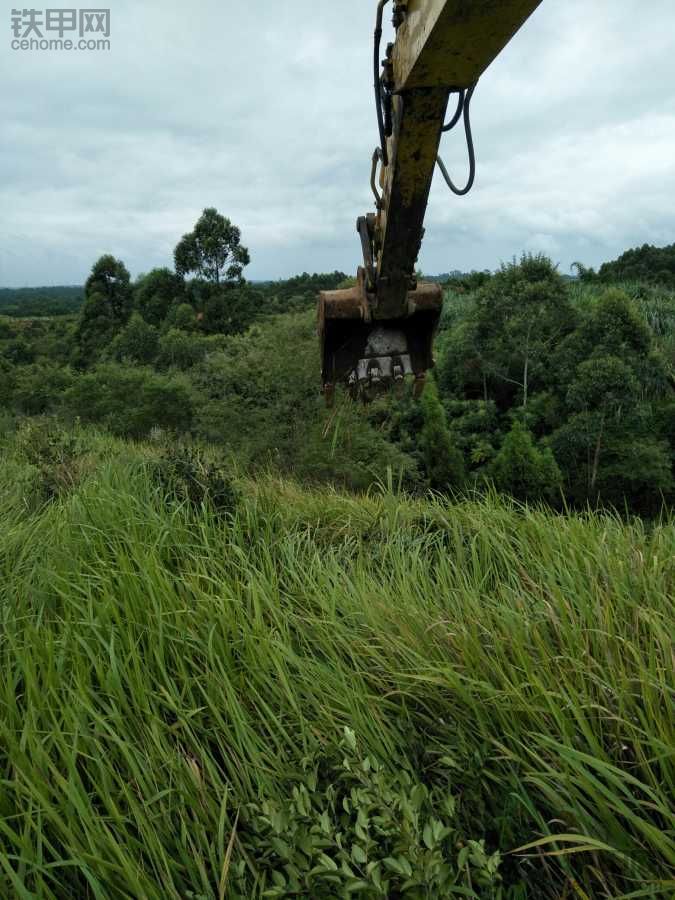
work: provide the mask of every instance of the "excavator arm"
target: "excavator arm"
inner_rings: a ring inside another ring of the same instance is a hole
[[[336,384],[345,384],[353,396],[368,400],[390,384],[402,385],[406,375],[414,375],[417,393],[423,386],[426,371],[433,366],[432,347],[442,308],[442,291],[437,284],[416,283],[415,268],[424,233],[423,224],[435,167],[438,161],[448,182],[449,176],[438,156],[443,131],[464,117],[473,170],[466,188],[452,190],[460,195],[468,192],[473,181],[474,160],[468,116],[471,96],[479,78],[542,0],[393,0],[393,19],[396,41],[388,46],[379,71],[383,11],[390,0],[379,0],[375,33],[375,89],[381,144],[374,153],[371,179],[376,211],[356,220],[364,257],[354,288],[320,293],[318,311],[322,359],[322,379],[327,401],[331,403]],[[449,126],[444,126],[451,93],[458,95],[458,104]]]

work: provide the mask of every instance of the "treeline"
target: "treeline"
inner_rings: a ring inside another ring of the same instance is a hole
[[[607,284],[619,281],[628,281],[659,285],[675,290],[675,243],[664,247],[658,247],[647,244],[626,251],[615,260],[602,264],[597,272],[579,263],[575,264],[581,279],[587,281],[597,281]]]
[[[82,287],[61,286],[55,287],[21,288],[16,289],[0,288],[0,315],[21,318],[27,318],[61,316],[77,314],[81,308],[84,300],[84,291]]]
[[[156,269],[133,282],[123,262],[107,255],[96,261],[86,285],[84,304],[77,318],[20,320],[0,319],[0,405],[11,415],[49,415],[103,425],[116,435],[142,439],[161,433],[214,443],[249,467],[272,466],[308,482],[329,481],[364,490],[391,470],[406,489],[467,492],[493,485],[519,499],[562,507],[604,504],[650,516],[675,500],[673,461],[675,450],[675,293],[648,285],[608,286],[598,282],[568,282],[544,256],[525,256],[493,273],[475,273],[450,281],[436,352],[438,366],[421,402],[386,397],[365,408],[343,401],[328,413],[319,394],[319,365],[314,308],[317,290],[335,288],[345,281],[344,272],[299,276],[286,282],[251,285],[242,276],[249,257],[236,227],[214,210],[206,210],[194,229],[176,247],[174,269]]]
[[[660,306],[660,323],[674,320],[675,294],[659,293],[647,307],[618,287],[576,288],[566,283],[545,256],[524,256],[520,262],[505,266],[471,296],[448,297],[448,318],[438,346],[437,387],[451,445],[462,453],[446,473],[439,474],[436,485],[442,489],[444,481],[459,487],[487,480],[519,499],[580,506],[603,503],[645,514],[655,514],[665,500],[672,503],[675,442],[674,329],[654,330],[644,309]],[[396,417],[391,437],[412,452],[415,433],[424,427],[419,409],[412,405]],[[426,465],[430,470],[433,447]]]

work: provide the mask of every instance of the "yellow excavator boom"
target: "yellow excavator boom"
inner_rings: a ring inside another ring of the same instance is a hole
[[[353,289],[320,293],[318,310],[324,392],[331,403],[336,383],[346,384],[352,395],[368,399],[390,384],[402,384],[406,375],[414,375],[419,392],[427,370],[433,366],[432,346],[442,307],[442,291],[437,284],[416,284],[415,268],[424,232],[423,226],[435,165],[439,165],[453,192],[462,195],[472,187],[475,164],[468,111],[476,82],[542,0],[393,0],[393,13],[396,41],[388,46],[379,71],[383,12],[390,0],[378,0],[375,36],[374,77],[381,145],[374,152],[371,179],[376,211],[356,220],[364,257]],[[472,173],[466,188],[456,189],[438,156],[442,133],[455,125],[463,116],[469,145]],[[444,126],[450,94],[458,95],[458,107],[448,126]]]

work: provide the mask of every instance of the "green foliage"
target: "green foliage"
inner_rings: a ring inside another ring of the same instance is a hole
[[[224,283],[241,283],[243,270],[250,262],[248,250],[241,245],[241,234],[239,228],[233,225],[229,219],[219,214],[215,208],[206,208],[191,233],[185,234],[174,250],[175,271],[181,276],[193,274],[198,278],[214,284]]]
[[[175,368],[186,370],[191,368],[204,360],[207,350],[207,342],[201,337],[176,328],[171,328],[159,339],[159,353],[157,359],[157,364],[160,369]]]
[[[48,362],[42,362],[37,364],[18,368],[14,375],[11,404],[16,411],[29,416],[41,415],[58,411],[62,404],[64,394],[73,382],[73,375],[70,369]]]
[[[353,286],[355,279],[349,277],[342,272],[336,271],[332,273],[320,273],[310,274],[305,272],[300,275],[281,281],[260,283],[255,286],[262,292],[264,299],[264,306],[267,312],[274,313],[297,312],[316,307],[317,297],[320,291],[334,290],[348,286]]]
[[[12,897],[257,898],[300,881],[303,897],[341,897],[361,879],[365,896],[464,896],[508,900],[581,896],[610,900],[641,890],[645,896],[669,896],[675,875],[672,634],[675,531],[671,520],[645,524],[604,514],[558,515],[544,509],[516,508],[494,497],[449,504],[446,498],[407,499],[384,490],[357,497],[264,477],[236,480],[240,495],[236,516],[218,518],[209,506],[167,503],[149,474],[155,449],[87,435],[95,472],[37,515],[26,516],[22,480],[32,470],[5,438],[0,449],[0,671],[0,771],[0,896]]]
[[[0,288],[0,315],[18,318],[29,318],[64,316],[74,315],[80,311],[84,298],[84,293],[82,287],[77,287],[57,286],[59,287],[9,288]]]
[[[133,289],[134,303],[135,307],[146,322],[157,327],[161,325],[167,317],[171,308],[178,306],[185,301],[185,287],[182,277],[176,274],[167,268],[161,268],[153,270],[137,279]]]
[[[317,389],[316,374],[319,368],[314,315],[307,313],[273,317],[255,326],[243,335],[229,337],[221,351],[212,353],[190,373],[199,401],[194,427],[201,438],[225,447],[250,467],[273,466],[308,480],[329,480],[365,490],[389,468],[406,483],[413,475],[414,463],[368,424],[367,413],[348,402],[339,404],[331,414],[327,412]]]
[[[159,334],[156,328],[148,323],[138,312],[132,314],[128,322],[112,341],[108,351],[109,357],[119,362],[127,361],[134,364],[145,365],[151,364],[157,356],[159,349]]]
[[[263,295],[249,285],[243,284],[239,286],[206,284],[199,286],[200,327],[206,334],[235,334],[244,332],[255,320],[259,314]]]
[[[80,432],[66,430],[52,419],[35,419],[22,422],[17,431],[15,445],[18,456],[32,468],[22,483],[24,500],[29,508],[39,508],[45,503],[68,495],[90,471],[87,444]]]
[[[657,514],[663,503],[673,502],[672,453],[665,442],[671,439],[662,412],[673,392],[672,354],[675,320],[669,295],[656,296],[653,289],[630,290],[564,283],[546,258],[524,256],[520,263],[504,267],[486,285],[460,303],[449,293],[443,331],[440,337],[438,378],[442,400],[451,417],[451,427],[477,478],[496,474],[490,471],[502,434],[510,429],[514,412],[537,439],[549,443],[560,471],[566,502],[582,505],[603,503],[649,515]],[[646,466],[639,474],[630,470],[638,457]],[[531,496],[523,487],[520,494]]]
[[[562,479],[560,471],[550,449],[537,447],[530,432],[520,421],[515,420],[500,449],[489,468],[489,473],[498,489],[507,493],[521,501],[556,500],[560,490]]]
[[[163,325],[169,329],[174,328],[184,332],[197,332],[199,324],[195,308],[189,302],[184,302],[171,307]]]
[[[531,434],[537,452],[550,445],[561,474],[565,503],[607,505],[651,516],[675,501],[673,430],[669,409],[675,384],[675,294],[653,284],[625,283],[608,287],[596,279],[565,280],[546,257],[526,255],[491,275],[453,273],[445,287],[445,305],[436,344],[438,407],[427,410],[406,391],[401,399],[388,397],[363,410],[340,400],[332,413],[326,413],[318,393],[318,364],[313,309],[318,291],[339,287],[345,273],[303,274],[287,281],[250,285],[221,267],[218,282],[201,275],[186,284],[182,274],[159,268],[139,278],[132,290],[124,265],[108,256],[98,261],[87,284],[87,303],[78,323],[71,319],[0,319],[0,405],[23,414],[59,413],[109,425],[116,433],[143,436],[156,427],[216,442],[256,469],[272,466],[307,480],[333,482],[361,491],[388,477],[410,490],[483,489],[515,416]],[[217,213],[204,219],[201,239],[213,249],[227,230]],[[528,487],[513,487],[518,496],[559,498],[558,490],[536,488],[536,479]],[[115,361],[109,385],[99,373],[91,383],[82,372]],[[185,374],[177,391],[163,380],[176,370]],[[93,407],[86,397],[92,387]]]
[[[125,324],[131,314],[132,306],[132,296],[129,273],[123,263],[110,255],[104,255],[93,265],[91,273],[85,285],[85,307],[82,313],[86,319],[87,302],[95,297],[100,298],[106,315],[114,323],[118,325]]]
[[[165,375],[159,374],[148,368],[132,368],[112,363],[108,363],[80,376],[64,394],[64,408],[72,416],[77,416],[84,422],[101,424],[113,434],[139,438],[147,435],[154,427],[185,432],[190,428],[193,414],[193,400],[190,383],[180,374]]]
[[[104,255],[94,265],[85,286],[85,302],[82,309],[76,333],[78,352],[76,362],[80,365],[90,364],[124,327],[130,318],[133,307],[133,300],[129,274],[123,263],[110,255]]]
[[[13,365],[19,366],[33,363],[35,359],[35,352],[24,336],[20,335],[18,337],[5,341],[2,350],[2,358],[7,362]]]
[[[448,284],[453,290],[459,293],[463,293],[472,292],[482,287],[489,282],[492,277],[492,273],[488,270],[478,271],[474,270],[468,273],[457,272],[448,274],[446,277],[441,276],[441,280]]]
[[[653,337],[647,324],[638,314],[630,299],[624,292],[613,287],[603,291],[580,326],[561,343],[556,355],[558,364],[561,368],[564,376],[569,378],[572,373],[571,368],[592,356],[613,356],[625,359],[628,364],[636,364],[647,357],[653,346]]]
[[[216,463],[198,448],[183,444],[166,447],[151,464],[151,476],[164,498],[170,501],[187,504],[191,509],[198,511],[205,507],[209,507],[219,516],[233,514],[240,499],[231,475],[223,464]]]
[[[462,454],[455,445],[448,427],[446,415],[439,398],[438,391],[433,377],[428,377],[421,402],[423,422],[419,440],[428,479],[432,489],[445,490],[461,487],[465,477],[464,461]]]
[[[661,248],[645,244],[640,247],[626,251],[615,260],[611,262],[604,263],[600,268],[597,276],[599,280],[606,283],[620,281],[638,281],[658,284],[671,288],[675,288],[675,243]]]
[[[574,409],[598,411],[603,416],[613,415],[620,416],[623,410],[629,409],[636,403],[638,386],[630,367],[622,359],[612,356],[595,356],[577,366],[576,377],[567,392],[567,403]]]
[[[473,328],[474,352],[480,363],[481,380],[487,380],[488,391],[493,392],[498,404],[519,404],[526,408],[531,393],[549,385],[550,375],[548,360],[553,349],[575,326],[575,316],[567,296],[563,280],[548,258],[541,256],[523,255],[519,264],[513,263],[502,267],[477,294]]]
[[[500,421],[496,405],[491,401],[451,401],[445,405],[450,417],[450,426],[458,447],[466,458],[470,460],[473,467],[480,467],[493,458],[501,438]]]
[[[303,772],[292,788],[291,795],[280,802],[273,799],[247,804],[241,814],[240,840],[243,851],[257,862],[265,897],[285,897],[303,895],[330,900],[337,897],[389,898],[444,898],[459,890],[467,897],[493,897],[499,886],[500,853],[487,854],[484,841],[463,840],[456,827],[456,802],[447,789],[430,790],[420,782],[416,772],[406,766],[392,769],[360,750],[355,733],[347,727],[335,759],[327,759],[326,749],[303,761]],[[246,864],[243,858],[234,871],[240,898],[249,897]]]
[[[649,516],[657,515],[664,504],[673,503],[675,487],[672,474],[672,453],[667,442],[652,435],[649,421],[640,421],[640,417],[608,419],[597,411],[585,411],[571,416],[551,437],[551,446],[565,473],[565,493],[569,500],[579,504],[604,502],[621,511],[627,508],[639,514]]]
[[[16,370],[14,366],[4,358],[0,357],[0,408],[8,408],[12,405],[13,401],[16,377]]]

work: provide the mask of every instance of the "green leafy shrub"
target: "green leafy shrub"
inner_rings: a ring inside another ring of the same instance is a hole
[[[79,416],[83,422],[101,424],[114,434],[137,438],[144,437],[155,427],[176,431],[185,431],[190,427],[193,413],[193,400],[190,385],[182,374],[162,375],[149,368],[133,367],[111,363],[98,366],[95,370],[80,375],[64,395],[64,409],[73,416]]]
[[[90,469],[88,457],[89,449],[79,434],[74,431],[67,431],[54,420],[46,419],[34,419],[23,422],[17,430],[15,445],[18,456],[32,468],[24,485],[25,498],[30,506],[39,506],[68,494],[79,484]]]
[[[141,365],[150,365],[155,359],[159,349],[159,333],[153,325],[147,323],[139,313],[135,312],[124,327],[113,340],[108,350],[110,358],[119,362],[125,361]]]
[[[443,898],[455,893],[474,898],[493,897],[499,884],[500,853],[487,853],[484,841],[464,840],[457,829],[455,800],[449,790],[428,789],[409,768],[389,769],[374,757],[360,753],[354,732],[347,728],[333,761],[327,763],[324,754],[305,760],[305,772],[283,801],[266,799],[246,805],[241,811],[239,838],[244,857],[233,865],[234,880],[241,898],[251,897],[250,875],[246,859],[255,860],[254,871],[265,897],[287,897],[338,898],[356,896],[364,898]]]
[[[497,488],[508,493],[519,501],[536,500],[554,500],[561,484],[562,476],[550,449],[537,447],[528,429],[516,419],[511,430],[506,436],[500,450],[489,469],[490,474]]]
[[[430,377],[425,388],[421,403],[422,404],[423,424],[420,435],[420,443],[430,487],[441,490],[452,488],[460,488],[465,479],[465,468],[462,453],[456,446],[448,426],[446,414],[441,403],[435,381]]]
[[[166,448],[152,464],[151,472],[154,483],[164,498],[171,502],[185,503],[197,512],[204,506],[210,506],[218,516],[234,513],[239,501],[239,493],[233,483],[231,475],[223,465],[209,459],[201,449],[183,445]]]

